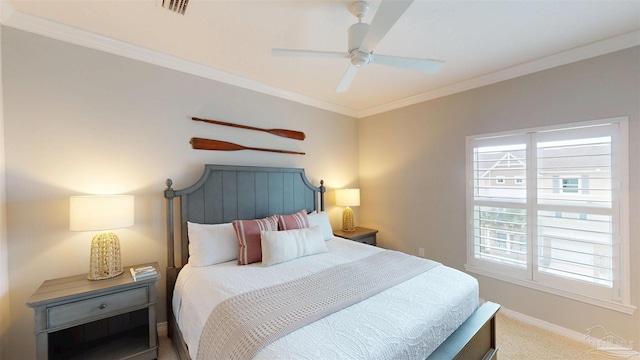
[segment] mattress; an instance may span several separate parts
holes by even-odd
[[[254,359],[424,359],[476,310],[479,298],[477,281],[472,277],[459,271],[440,264],[426,272],[345,309],[341,310],[293,332],[275,341],[258,353]],[[383,249],[339,238],[326,241],[329,252],[305,257],[265,268],[260,262],[240,267],[233,261],[206,267],[185,266],[181,271],[176,282],[173,299],[173,311],[192,359],[196,359],[199,338],[209,314],[217,304],[235,295],[281,283],[312,274],[327,268],[363,258]]]

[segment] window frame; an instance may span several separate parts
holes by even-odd
[[[629,314],[633,313],[636,307],[631,304],[629,217],[629,167],[628,116],[596,120],[586,121],[468,136],[466,138],[466,181],[467,261],[464,268],[470,272],[580,301]],[[537,211],[538,211],[536,166],[531,164],[537,162],[536,145],[540,141],[535,134],[555,131],[602,126],[608,124],[615,124],[618,128],[611,140],[612,160],[620,162],[615,165],[618,173],[612,176],[613,196],[612,203],[617,205],[618,216],[613,220],[616,227],[616,233],[620,238],[615,255],[613,286],[610,291],[610,296],[582,291],[577,292],[566,286],[567,281],[580,281],[563,279],[556,281],[556,276],[541,273],[537,271]],[[483,202],[476,201],[474,189],[474,149],[479,147],[500,146],[522,142],[526,143],[526,176],[524,184],[527,194],[524,204],[513,203],[518,208],[525,208],[527,216],[527,261],[525,269],[475,258],[475,241],[474,208]],[[584,179],[577,176],[578,183],[577,194],[583,194],[582,188]],[[559,178],[559,192],[563,193],[565,189],[563,178]]]

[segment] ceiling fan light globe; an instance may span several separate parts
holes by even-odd
[[[359,51],[354,51],[351,58],[351,62],[354,66],[359,67],[369,64],[370,60],[370,55],[366,53]]]

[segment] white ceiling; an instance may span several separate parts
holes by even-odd
[[[161,0],[91,0],[73,1],[51,0],[2,0],[1,18],[4,25],[37,33],[237,85],[352,116],[361,117],[479,86],[640,44],[640,1],[583,0],[577,1],[455,1],[416,0],[377,46],[375,53],[408,57],[441,59],[447,62],[439,73],[432,75],[373,64],[363,67],[346,93],[336,93],[335,89],[348,65],[348,59],[322,58],[276,58],[271,55],[271,48],[289,48],[347,52],[347,28],[358,20],[348,11],[352,1],[334,0],[244,1],[190,0],[185,16],[163,9]],[[371,10],[363,21],[370,22],[380,2],[371,0]]]

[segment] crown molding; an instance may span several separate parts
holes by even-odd
[[[171,55],[114,39],[32,15],[16,10],[8,0],[1,0],[0,5],[0,21],[2,25],[85,47],[125,57],[254,91],[355,118],[362,118],[484,86],[559,66],[640,45],[640,30],[635,31],[587,45],[578,47],[549,56],[450,85],[403,99],[362,110],[356,110],[300,94],[243,77]]]
[[[621,35],[586,45],[567,50],[559,53],[474,78],[410,97],[357,112],[357,117],[361,118],[374,115],[423,102],[484,86],[515,78],[556,67],[591,58],[640,45],[640,30]]]
[[[8,0],[1,0],[0,3],[0,20],[4,25],[4,20],[12,16],[15,11],[15,9]]]
[[[224,83],[284,99],[356,118],[357,113],[355,110],[310,97],[286,90],[220,70],[178,57],[104,36],[91,32],[18,11],[7,1],[1,1],[0,6],[0,20],[2,25],[51,38],[81,46],[129,58],[151,64]]]

